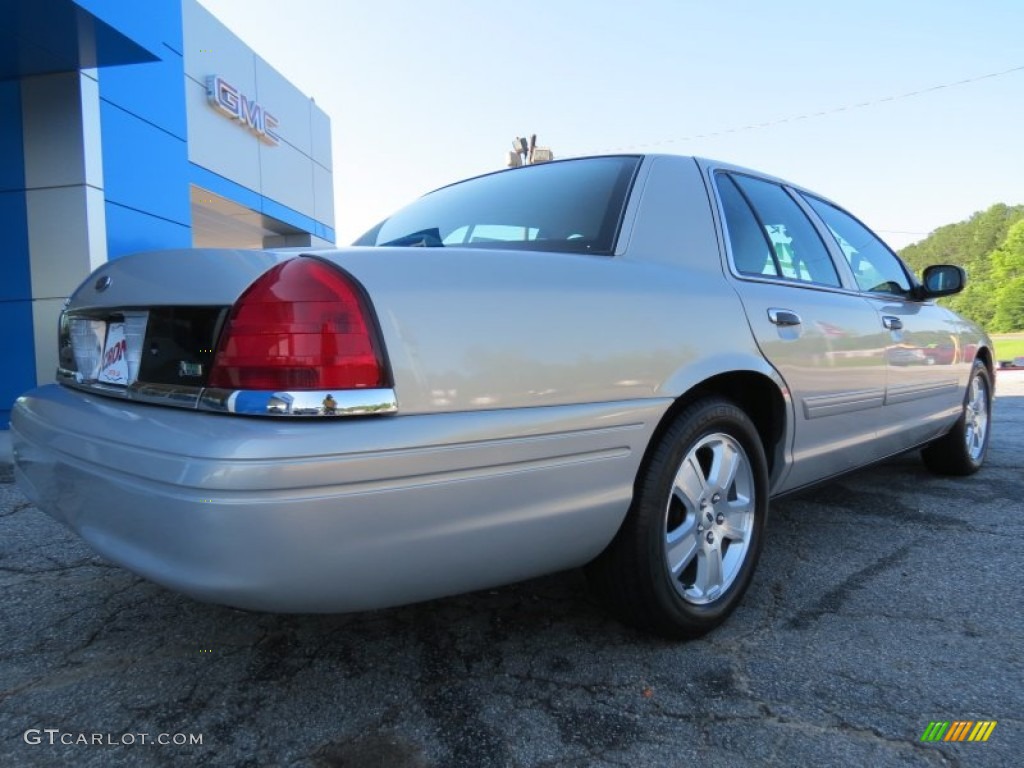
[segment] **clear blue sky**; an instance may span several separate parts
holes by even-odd
[[[613,3],[602,0],[474,0],[199,0],[207,8],[326,111],[332,120],[338,244],[348,243],[381,218],[428,190],[458,179],[503,167],[514,136],[533,133],[559,157],[624,150],[697,154],[753,167],[798,182],[842,203],[898,248],[997,202],[1024,204],[1024,70],[933,90],[937,86],[1024,67],[1024,0],[857,0],[848,3],[802,0],[637,0]],[[881,101],[921,90],[921,95]]]

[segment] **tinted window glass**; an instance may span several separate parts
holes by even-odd
[[[716,178],[735,266],[738,271],[745,274],[779,276],[780,272],[772,251],[769,241],[746,201],[730,177],[724,174],[717,174]]]
[[[401,210],[359,239],[355,245],[455,245],[478,248],[516,248],[608,254],[612,252],[628,192],[640,158],[631,156],[584,159],[541,164],[475,178],[433,192]]]
[[[476,224],[460,227],[451,233],[443,239],[444,245],[462,245],[468,243],[478,243],[487,241],[510,242],[522,242],[536,239],[539,231],[536,227],[526,227],[506,225]]]
[[[773,248],[778,270],[783,278],[839,287],[840,281],[828,251],[810,220],[782,186],[762,180],[737,174],[731,176],[753,208],[757,217]]]
[[[830,229],[850,265],[859,288],[867,292],[905,295],[909,292],[910,283],[906,273],[897,257],[884,243],[853,217],[832,205],[810,196],[805,196],[806,200]]]

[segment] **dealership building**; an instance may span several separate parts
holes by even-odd
[[[328,115],[194,0],[0,0],[0,189],[0,225],[5,234],[0,285],[0,325],[3,329],[3,372],[0,378],[0,428],[7,429],[13,400],[30,387],[53,380],[57,363],[56,334],[58,315],[65,300],[95,267],[127,254],[157,249],[199,247],[240,248],[334,245],[334,231],[330,123]]]

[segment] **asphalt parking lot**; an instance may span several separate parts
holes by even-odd
[[[990,459],[980,474],[966,479],[934,478],[912,454],[774,504],[762,563],[743,605],[725,626],[698,642],[670,643],[642,636],[608,619],[588,596],[581,573],[569,572],[497,590],[386,611],[344,616],[261,615],[201,604],[149,584],[95,556],[77,538],[28,504],[13,485],[10,468],[0,463],[0,765],[473,766],[705,765],[1018,766],[1024,739],[1024,557],[1024,372],[1000,374]],[[920,742],[927,725],[933,721],[997,721],[985,743]]]

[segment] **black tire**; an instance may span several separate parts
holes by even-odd
[[[637,479],[632,506],[613,542],[586,569],[591,586],[613,614],[634,627],[674,639],[699,637],[720,624],[736,607],[750,583],[761,549],[768,504],[768,475],[764,449],[756,428],[746,414],[731,402],[715,396],[696,401],[680,412],[650,451]],[[729,461],[733,474],[714,474]],[[716,583],[714,564],[720,564]]]
[[[976,360],[973,366],[960,417],[948,433],[922,449],[921,454],[926,467],[936,474],[964,476],[975,473],[982,466],[987,453],[991,428],[992,382],[988,369],[982,361]]]

